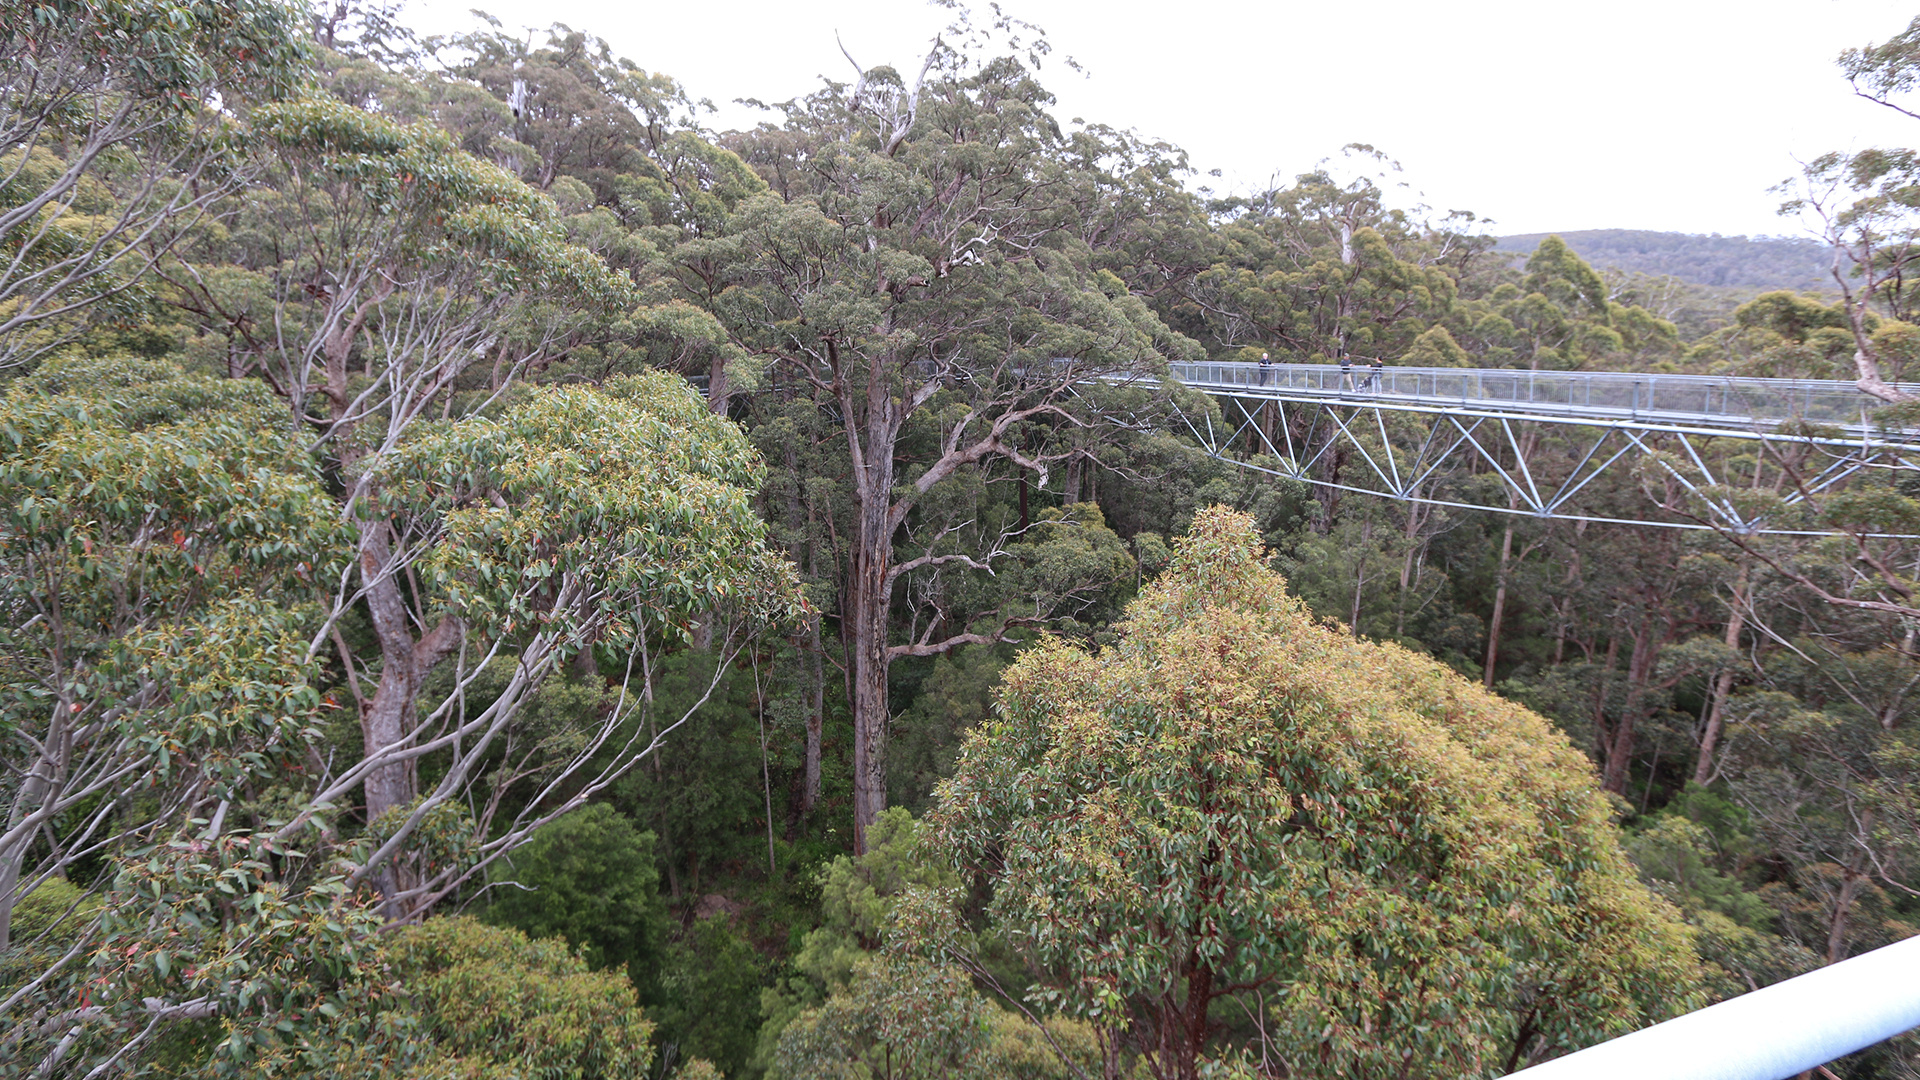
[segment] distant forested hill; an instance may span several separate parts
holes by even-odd
[[[1757,291],[1780,289],[1825,292],[1833,287],[1827,268],[1828,249],[1816,241],[1796,238],[1701,235],[1653,231],[1608,229],[1557,233],[1575,252],[1597,268],[1671,276],[1692,284]],[[1514,252],[1518,257],[1532,252],[1548,232],[1502,237],[1495,250]]]

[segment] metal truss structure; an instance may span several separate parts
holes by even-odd
[[[1211,454],[1239,466],[1325,488],[1404,501],[1537,517],[1731,532],[1742,535],[1824,533],[1776,519],[1874,468],[1920,469],[1920,432],[1874,423],[1881,404],[1849,383],[1592,372],[1547,372],[1398,367],[1370,373],[1362,364],[1345,373],[1335,365],[1205,363],[1171,365],[1177,380],[1218,400],[1227,429],[1188,421],[1194,435]],[[1730,457],[1773,461],[1788,478],[1767,512],[1745,509],[1721,476]],[[1591,501],[1594,480],[1623,468],[1637,471],[1641,489],[1659,486],[1669,497],[1649,495],[1639,513]],[[1498,484],[1459,485],[1445,482],[1468,470],[1497,479]]]

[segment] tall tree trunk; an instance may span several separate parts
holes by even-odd
[[[1605,717],[1618,650],[1619,634],[1614,632],[1607,635],[1607,650],[1600,676],[1595,685],[1594,701],[1590,720],[1594,736],[1593,756],[1603,762],[1611,745],[1611,729]]]
[[[715,356],[710,364],[708,386],[708,407],[713,414],[723,417],[727,415],[730,406],[731,388],[727,372],[727,359],[723,356]]]
[[[364,756],[371,756],[396,746],[409,734],[417,696],[425,676],[459,643],[461,624],[447,617],[425,636],[416,640],[398,572],[391,565],[393,559],[386,520],[363,520],[359,523],[361,567],[367,607],[383,660],[379,683],[361,718]],[[362,789],[369,823],[393,808],[409,805],[416,797],[417,775],[413,759],[380,765],[369,771]]]
[[[857,504],[843,625],[851,656],[850,675],[854,736],[853,756],[854,846],[856,855],[866,852],[866,831],[885,806],[884,751],[890,717],[887,684],[893,535],[896,528],[893,501],[895,458],[902,404],[895,396],[882,363],[871,364],[866,389],[864,434],[848,424]],[[859,415],[847,390],[843,389],[843,414]]]
[[[1368,581],[1366,551],[1364,545],[1355,568],[1355,579],[1351,610],[1350,632],[1356,638],[1360,637],[1360,619],[1365,585]],[[1369,544],[1371,539],[1371,521],[1363,521],[1361,534],[1362,544]]]
[[[1483,672],[1483,686],[1490,691],[1493,686],[1508,587],[1508,576],[1511,559],[1514,529],[1510,517],[1504,529],[1494,603],[1489,624],[1487,648]]]
[[[1843,871],[1843,878],[1830,916],[1825,956],[1825,964],[1834,964],[1845,958],[1851,908],[1866,884],[1866,876],[1855,859]]]
[[[1395,636],[1405,635],[1405,621],[1407,614],[1408,593],[1417,585],[1418,578],[1417,571],[1421,563],[1425,545],[1418,535],[1431,514],[1431,507],[1425,504],[1410,501],[1407,505],[1407,518],[1403,533],[1405,548],[1399,580],[1399,590],[1396,607]]]
[[[1556,606],[1558,617],[1553,663],[1556,667],[1563,662],[1566,642],[1572,626],[1573,597],[1570,593]],[[1567,571],[1563,583],[1570,590],[1580,582],[1583,550],[1579,545],[1590,522],[1583,520],[1575,525]]]
[[[1735,674],[1733,666],[1729,664],[1716,677],[1712,690],[1712,698],[1694,772],[1694,782],[1705,785],[1713,776],[1717,745],[1723,729],[1725,709]],[[1730,651],[1738,653],[1748,599],[1748,568],[1743,564],[1734,588],[1734,600],[1727,624],[1724,641]]]
[[[1652,615],[1643,616],[1635,632],[1633,651],[1629,659],[1627,697],[1607,751],[1602,780],[1604,789],[1624,796],[1638,723],[1652,672],[1660,650]]]
[[[1489,690],[1493,687],[1499,646],[1503,625],[1505,605],[1508,589],[1514,531],[1513,518],[1509,513],[1504,527],[1494,606],[1489,626],[1487,650],[1483,672],[1483,685]],[[1521,462],[1531,457],[1538,438],[1537,427],[1526,426],[1517,451]],[[1509,511],[1517,509],[1519,500],[1518,491],[1510,491],[1508,497]]]
[[[802,644],[807,675],[808,709],[805,727],[803,781],[800,812],[803,817],[811,814],[818,802],[821,788],[822,744],[824,709],[824,677],[822,617],[817,614],[808,621],[806,636]],[[794,483],[787,487],[787,519],[798,532],[799,540],[791,554],[796,564],[805,565],[807,576],[818,579],[819,561],[816,537],[817,520],[814,504],[804,484]],[[797,448],[791,440],[785,444],[785,462],[788,477],[800,477]]]
[[[823,719],[824,705],[824,670],[819,618],[810,621],[807,648],[807,657],[809,681],[809,708],[806,724],[804,756],[804,778],[802,798],[802,814],[810,814],[818,802],[821,788]]]
[[[886,505],[883,501],[876,508],[879,522],[868,522],[867,507],[862,507],[862,521],[851,561],[848,622],[852,661],[854,847],[856,855],[866,853],[866,831],[885,807],[883,759],[889,714],[887,681],[889,606],[887,580],[890,550],[889,536],[872,537],[871,529],[885,529]]]

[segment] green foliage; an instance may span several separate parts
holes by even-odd
[[[1251,344],[1276,346],[1302,362],[1329,362],[1343,355],[1400,357],[1429,322],[1445,314],[1457,295],[1457,276],[1445,264],[1445,251],[1463,238],[1428,229],[1405,212],[1386,208],[1383,193],[1398,165],[1368,145],[1353,144],[1341,156],[1297,177],[1292,186],[1218,204],[1216,228],[1196,253],[1203,266],[1182,289],[1184,303],[1168,313],[1171,325],[1205,342],[1213,352]]]
[[[622,613],[602,628],[599,647],[624,656],[644,632],[659,633],[667,620],[682,620],[719,602],[738,605],[755,618],[793,612],[796,592],[790,565],[764,546],[765,529],[747,494],[763,475],[751,446],[733,425],[707,412],[685,383],[661,372],[617,380],[603,392],[582,387],[540,389],[497,418],[479,416],[425,430],[381,465],[381,491],[392,506],[437,516],[443,538],[420,568],[425,581],[445,597],[444,604],[479,630],[510,634],[515,627],[540,623],[565,634],[565,609],[545,608],[542,583],[570,578],[588,582]],[[668,622],[667,632],[685,633],[685,622]]]
[[[304,9],[283,0],[33,0],[9,5],[0,37],[0,79],[9,89],[7,122],[0,132],[0,246],[9,256],[0,276],[0,368],[23,366],[87,340],[92,320],[126,328],[146,321],[153,297],[144,279],[151,254],[173,244],[209,204],[239,184],[234,117],[250,105],[285,97],[303,80],[311,53],[301,29]]]
[[[1920,813],[1909,541],[1677,538],[1351,497],[1241,470],[1172,432],[1228,421],[1214,403],[1155,383],[1164,359],[1380,356],[1418,366],[1665,370],[1857,379],[1859,351],[1893,382],[1920,368],[1912,257],[1920,157],[1902,150],[1827,155],[1809,168],[1852,273],[1834,282],[1825,246],[1609,231],[1495,243],[1467,213],[1436,220],[1386,205],[1396,165],[1363,145],[1265,193],[1206,201],[1178,149],[1052,115],[1035,38],[961,14],[916,88],[894,67],[778,105],[782,122],[710,138],[684,88],[572,27],[415,40],[385,1],[314,12],[265,0],[29,2],[0,38],[15,117],[0,151],[0,249],[0,366],[43,363],[0,400],[0,753],[19,784],[0,779],[0,983],[19,989],[79,949],[0,1020],[0,1072],[190,1075],[1077,1077],[1098,1072],[1485,1075],[1572,1047],[1694,1001],[1691,939],[1707,994],[1727,996],[1913,932]],[[1782,442],[1755,456],[1696,446],[1722,480],[1713,497],[1863,534],[1915,532],[1920,482],[1878,469],[1790,510],[1794,485],[1820,468]],[[546,941],[454,919],[397,927],[376,892],[470,899],[461,875],[595,775],[613,782],[502,861],[479,911]],[[1892,103],[1914,88],[1916,26],[1842,61],[1863,94]],[[383,815],[361,814],[356,757],[410,736],[433,741]],[[1612,796],[1537,718],[1467,688],[1417,654],[1494,677],[1591,749]],[[951,776],[933,845],[903,809],[880,814],[850,858],[847,795],[919,810]],[[1475,502],[1502,447],[1476,466],[1422,475],[1424,495]],[[721,667],[734,615],[800,622]],[[1647,475],[1603,475],[1582,490],[1597,503],[1638,507]],[[1247,528],[1203,507],[1246,511],[1304,607],[1286,599]],[[1591,445],[1521,426],[1547,460]],[[1263,413],[1260,430],[1289,451],[1304,434]],[[1885,1057],[1838,1067],[1848,1077],[1897,1075]],[[1315,465],[1336,484],[1361,462],[1330,453]],[[1412,447],[1425,436],[1388,418],[1377,436]],[[85,1029],[44,1069],[67,1015]]]
[[[450,917],[380,934],[377,948],[362,948],[344,969],[336,951],[330,972],[345,995],[313,1004],[290,998],[276,1025],[263,1024],[249,1053],[228,1054],[235,1038],[198,1048],[176,1042],[163,1075],[203,1075],[254,1078],[325,1075],[355,1080],[402,1075],[440,1080],[508,1080],[532,1076],[562,1080],[612,1080],[643,1074],[652,1059],[653,1024],[643,1016],[630,985],[619,974],[595,972],[557,940],[532,941],[516,931],[490,927],[465,917]]]
[[[61,38],[69,34],[83,41],[96,65],[95,75],[119,92],[149,107],[187,114],[206,103],[210,93],[283,93],[300,79],[302,63],[308,59],[308,43],[298,29],[304,13],[292,5],[271,0],[225,0],[215,3],[96,0],[34,0],[7,29],[15,49],[38,37]],[[61,102],[76,123],[87,120],[81,99]],[[35,87],[42,94],[54,88]]]
[[[760,1059],[769,1065],[768,1077],[801,1080],[862,1076],[910,1078],[946,1076],[958,1069],[973,1077],[1048,1080],[1094,1067],[1100,1057],[1091,1025],[1058,1017],[1046,1019],[1044,1033],[1027,1019],[994,1006],[975,988],[964,969],[931,962],[904,949],[895,910],[911,897],[957,894],[961,879],[927,850],[925,830],[903,807],[889,807],[868,831],[869,847],[864,855],[836,858],[821,875],[821,926],[808,934],[793,964],[806,978],[790,984],[790,992],[769,991],[763,1000],[768,1019],[760,1034]]]
[[[724,1080],[724,1074],[710,1062],[702,1058],[692,1058],[673,1073],[674,1080]]]
[[[1783,236],[1773,237],[1720,236],[1628,230],[1586,230],[1557,233],[1558,239],[1587,262],[1599,268],[1673,277],[1696,286],[1741,288],[1747,292],[1784,289],[1793,290],[1832,291],[1829,251],[1815,240]],[[1494,250],[1500,253],[1529,254],[1550,237],[1546,234],[1520,234],[1501,237]]]
[[[405,1004],[422,1064],[456,1077],[492,1080],[533,1075],[561,1080],[613,1080],[642,1074],[652,1059],[653,1024],[642,1016],[632,988],[619,973],[595,972],[557,940],[531,941],[516,931],[492,928],[467,918],[442,918],[396,932],[381,955],[406,992]],[[349,1064],[342,1074],[384,1075],[363,1059]]]
[[[259,386],[186,375],[164,362],[80,361],[52,363],[8,387],[0,403],[0,605],[17,614],[0,633],[0,732],[12,760],[46,778],[12,790],[13,823],[0,842],[0,943],[13,890],[41,833],[53,843],[42,857],[65,859],[68,835],[90,832],[86,814],[127,775],[145,775],[153,798],[176,816],[181,784],[203,784],[214,798],[233,799],[305,750],[322,705],[307,641],[314,630],[312,590],[337,572],[341,531],[314,464]]]
[[[971,986],[964,971],[890,954],[863,957],[848,984],[819,1007],[802,1012],[781,1034],[769,1080],[917,1080],[962,1075],[990,1080],[1060,1080],[1087,1075],[1099,1067],[1101,1053],[1091,1024],[1054,1017],[1044,1022],[1044,1031],[1026,1018],[995,1007]]]
[[[1675,814],[1662,814],[1628,837],[1625,849],[1645,880],[1656,886],[1686,914],[1712,910],[1739,925],[1756,930],[1768,930],[1776,915],[1764,900],[1718,870],[1709,832],[1702,826]]]
[[[689,649],[666,657],[654,671],[654,701],[645,704],[629,721],[649,740],[693,708],[716,675],[720,681],[704,704],[667,737],[645,766],[632,771],[615,786],[612,802],[622,813],[657,837],[656,856],[676,902],[691,890],[696,899],[708,891],[711,873],[752,859],[765,865],[766,823],[752,677],[733,668],[714,670],[720,659],[710,652]]]
[[[891,921],[893,905],[911,889],[952,889],[960,883],[950,869],[927,857],[922,825],[903,807],[890,807],[879,815],[869,832],[868,852],[857,856],[836,857],[821,874],[821,927],[809,934],[796,965],[831,985],[843,981],[838,973],[851,949],[873,950],[880,945]]]
[[[986,1010],[991,1008],[973,991],[963,971],[907,960],[879,957],[862,959],[852,972],[847,988],[819,1007],[801,1014],[781,1033],[773,1075],[788,1080],[822,1080],[861,1077],[910,1078],[946,1076],[962,1069],[974,1076],[987,1040]]]
[[[1472,367],[1472,358],[1459,345],[1444,325],[1436,325],[1417,338],[1402,359],[1406,365],[1420,367]]]
[[[1726,832],[1740,808],[1702,787],[1691,786],[1665,810],[1628,836],[1625,847],[1645,881],[1679,908],[1695,931],[1695,940],[1707,972],[1706,988],[1717,999],[1729,998],[1813,969],[1819,964],[1817,955],[1775,934],[1778,913],[1762,893],[1748,889],[1742,880],[1720,869],[1729,862]]]
[[[663,982],[664,1005],[658,1012],[663,1052],[686,1058],[705,1058],[726,1075],[740,1075],[753,1052],[760,1023],[759,1004],[766,962],[723,912],[698,918],[670,947]]]
[[[324,204],[336,213],[357,203],[378,218],[397,219],[373,236],[378,242],[388,230],[399,241],[386,260],[399,264],[476,259],[489,286],[504,291],[524,290],[560,294],[583,306],[623,307],[630,303],[630,283],[584,249],[568,244],[558,227],[555,203],[508,173],[459,151],[452,139],[435,126],[404,125],[329,98],[316,97],[261,106],[248,117],[252,133],[302,171],[291,175],[288,182],[322,184],[349,197]]]
[[[20,900],[13,914],[12,932],[16,942],[36,942],[45,934],[48,942],[59,945],[70,945],[81,937],[83,927],[100,912],[101,904],[98,898],[78,888],[64,878],[54,877],[46,880]]]
[[[931,820],[960,863],[993,882],[989,914],[1047,983],[1042,998],[1125,1030],[1166,1075],[1192,1076],[1216,1045],[1226,998],[1246,986],[1271,987],[1270,1049],[1309,1074],[1404,1067],[1409,1059],[1459,1074],[1496,1074],[1518,1061],[1579,1047],[1686,1007],[1697,977],[1687,935],[1670,909],[1634,881],[1584,761],[1540,720],[1397,648],[1363,644],[1314,624],[1267,568],[1247,516],[1210,510],[1178,548],[1172,568],[1131,607],[1120,647],[1096,660],[1057,643],[1031,651],[1007,672],[999,720],[972,736]]]
[[[593,804],[545,826],[532,841],[497,866],[483,918],[493,924],[512,927],[536,938],[561,937],[594,969],[625,970],[638,988],[656,984],[665,931],[665,911],[659,896],[653,834],[638,831],[607,804]]]
[[[888,803],[918,813],[928,806],[936,783],[950,775],[964,734],[989,719],[992,689],[1009,661],[1001,648],[971,648],[935,659],[902,717],[899,732],[887,747]]]
[[[269,837],[234,833],[215,838],[176,839],[127,852],[119,859],[99,911],[99,928],[82,967],[54,970],[27,1000],[28,1010],[80,997],[99,1011],[63,1048],[59,1041],[66,1031],[35,1022],[11,1024],[0,1060],[84,1062],[112,1057],[122,1045],[138,1046],[156,1027],[150,1002],[174,1010],[186,1027],[163,1053],[198,1060],[204,1075],[270,1075],[296,1066],[313,1046],[335,1036],[341,1018],[368,1014],[386,994],[378,978],[367,978],[375,953],[373,931],[380,920],[342,883],[342,865],[323,866],[300,887],[290,888],[281,867],[300,866],[304,853]],[[191,1021],[219,1018],[217,1028],[196,1030]]]
[[[805,934],[791,962],[798,976],[764,992],[761,1006],[766,1019],[760,1031],[756,1062],[775,1065],[782,1034],[797,1016],[851,990],[893,928],[895,907],[909,891],[953,889],[960,882],[950,869],[926,856],[922,827],[904,807],[894,806],[882,811],[868,831],[868,849],[863,855],[835,857],[820,873],[819,925]]]

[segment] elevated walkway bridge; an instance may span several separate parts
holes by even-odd
[[[1184,385],[1217,399],[1225,426],[1188,420],[1193,434],[1212,455],[1250,469],[1325,488],[1412,502],[1537,517],[1759,534],[1822,534],[1830,531],[1808,516],[1811,501],[1874,469],[1920,469],[1920,429],[1886,424],[1884,403],[1846,382],[1628,373],[1389,367],[1373,375],[1367,367],[1312,364],[1175,363],[1170,373]],[[1622,484],[1595,485],[1600,476],[1631,469],[1639,499],[1622,500]],[[1496,483],[1457,483],[1464,473],[1494,478]]]

